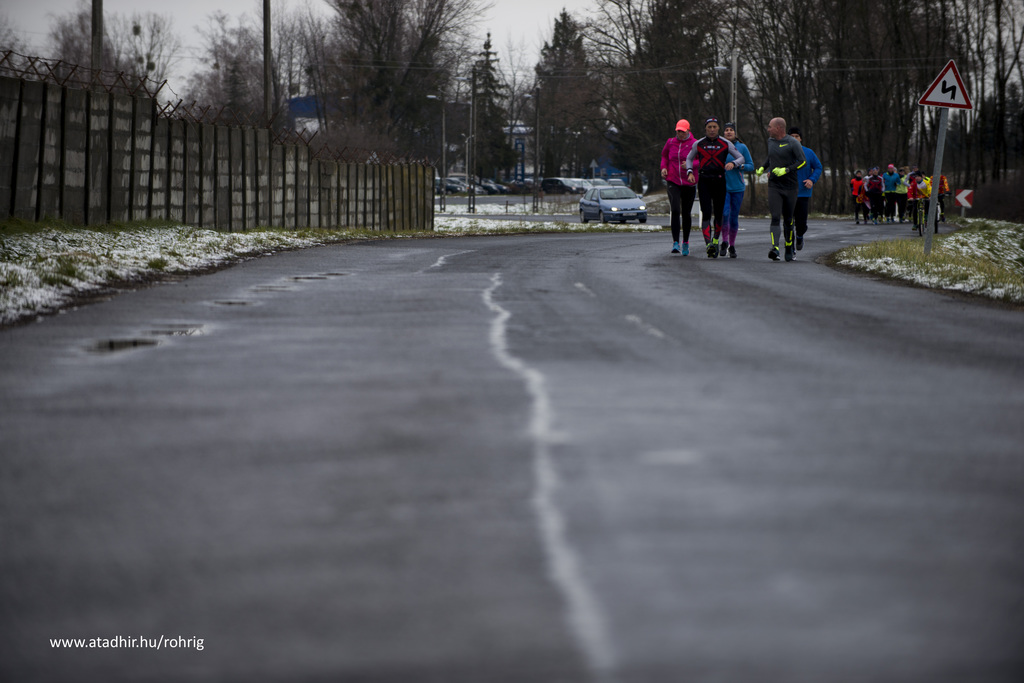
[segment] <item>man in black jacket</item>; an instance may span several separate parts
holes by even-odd
[[[759,175],[767,171],[770,175],[768,182],[768,195],[771,218],[771,232],[772,246],[768,257],[774,261],[779,259],[778,246],[783,235],[780,223],[784,223],[785,251],[785,261],[792,261],[795,257],[793,221],[799,186],[797,175],[797,170],[806,164],[801,144],[794,138],[786,134],[786,123],[784,119],[777,117],[770,120],[767,130],[769,135],[767,157],[762,166],[755,171]]]

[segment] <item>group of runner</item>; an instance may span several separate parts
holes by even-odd
[[[944,221],[945,198],[950,192],[946,176],[940,175],[938,187],[933,187],[932,178],[925,176],[916,165],[897,167],[893,164],[889,164],[885,173],[881,173],[879,166],[871,167],[866,178],[861,170],[857,170],[850,182],[851,195],[854,201],[855,220],[859,225],[863,214],[864,223],[899,223],[910,222],[914,230],[921,232],[923,224],[921,216],[927,214],[933,192],[937,194],[939,210],[936,220],[935,231],[939,221]]]
[[[662,150],[661,174],[668,188],[674,254],[688,255],[692,205],[698,191],[702,220],[701,229],[709,259],[721,256],[737,257],[736,245],[739,211],[745,191],[744,173],[768,174],[768,194],[771,217],[769,258],[776,262],[780,257],[780,246],[784,247],[784,260],[793,261],[798,250],[802,249],[807,227],[808,207],[814,185],[821,176],[822,166],[814,152],[803,146],[800,128],[787,128],[784,118],[773,118],[768,125],[768,154],[756,171],[748,148],[739,140],[735,123],[729,122],[720,130],[719,119],[712,117],[704,121],[705,136],[699,140],[690,132],[690,124],[685,118],[677,121],[675,136],[668,139]]]

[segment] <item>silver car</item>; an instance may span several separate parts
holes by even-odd
[[[580,200],[579,205],[580,220],[583,224],[593,219],[606,223],[612,221],[625,222],[629,220],[637,220],[641,223],[647,223],[647,209],[644,201],[628,188],[602,187],[589,189]]]

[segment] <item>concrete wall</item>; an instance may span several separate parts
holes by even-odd
[[[316,159],[306,145],[272,143],[269,130],[222,126],[159,118],[153,99],[73,89],[52,84],[0,77],[0,220],[12,217],[35,221],[51,215],[73,224],[95,224],[156,218],[227,231],[248,229],[263,225],[288,227],[359,228],[384,231],[433,230],[433,168],[419,164],[383,166]]]

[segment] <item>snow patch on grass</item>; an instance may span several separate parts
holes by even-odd
[[[0,324],[8,324],[29,316],[53,311],[65,305],[76,295],[102,289],[118,282],[135,280],[150,274],[186,272],[202,269],[240,258],[272,253],[278,250],[316,246],[343,234],[320,231],[251,231],[243,233],[225,233],[182,226],[174,227],[115,230],[51,229],[0,236]]]
[[[922,240],[896,240],[849,247],[837,253],[836,263],[863,271],[876,273],[929,287],[971,293],[1007,302],[1024,303],[1024,225],[1002,222],[976,220],[969,222],[969,227],[950,234],[934,236],[931,255],[925,257]]]

